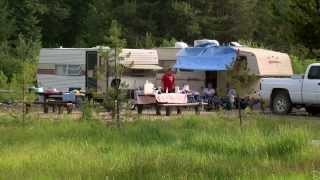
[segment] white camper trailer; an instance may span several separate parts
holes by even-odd
[[[104,92],[106,88],[106,76],[102,75],[98,81],[96,73],[97,67],[102,66],[103,63],[98,56],[99,47],[95,48],[44,48],[40,50],[40,58],[37,77],[39,85],[46,89],[51,88],[55,88],[63,92],[69,91],[70,88],[81,88],[83,91],[91,88]],[[122,82],[126,82],[128,85],[128,89],[135,89],[143,86],[146,80],[155,81],[155,70],[163,69],[158,64],[158,55],[156,50],[136,49],[123,49],[120,55],[122,64],[128,67],[128,69],[122,78]],[[113,77],[111,75],[108,82],[110,83]],[[110,71],[114,71],[111,68]]]
[[[69,90],[69,88],[80,88],[84,91],[89,85],[90,77],[87,76],[87,72],[90,72],[90,70],[93,70],[97,60],[97,48],[44,48],[40,50],[40,55],[38,67],[37,80],[39,85],[45,89],[51,88],[55,88],[60,91],[65,92]],[[93,82],[93,86],[95,86],[95,82]]]

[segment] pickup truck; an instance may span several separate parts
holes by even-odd
[[[308,66],[305,75],[295,75],[290,78],[262,78],[260,82],[260,96],[263,101],[268,103],[269,102],[272,112],[276,114],[286,114],[290,113],[293,107],[301,108],[305,107],[306,111],[312,115],[320,113],[320,63],[316,63]]]

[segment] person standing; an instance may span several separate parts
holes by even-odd
[[[174,92],[175,84],[175,76],[174,72],[170,69],[162,76],[161,80],[162,82],[162,88],[164,92],[172,93]]]

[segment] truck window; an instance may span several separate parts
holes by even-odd
[[[308,76],[308,79],[320,79],[320,66],[314,66],[310,68]]]

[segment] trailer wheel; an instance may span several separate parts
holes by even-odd
[[[307,112],[311,115],[316,115],[320,113],[320,108],[311,106],[307,106],[306,109]]]
[[[283,115],[290,113],[292,108],[292,104],[289,96],[287,92],[283,91],[278,91],[280,92],[275,92],[277,93],[273,96],[272,103],[272,112],[276,114]]]

